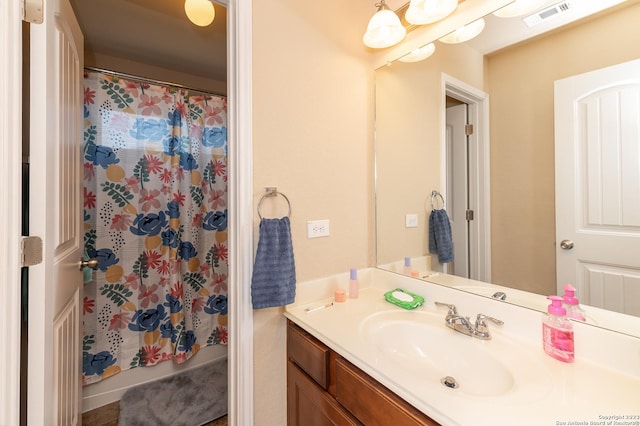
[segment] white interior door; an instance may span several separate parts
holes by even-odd
[[[0,425],[20,425],[20,355],[21,333],[21,272],[20,240],[21,234],[21,196],[22,150],[21,146],[22,132],[22,47],[21,38],[22,34],[21,3],[17,1],[4,1],[0,2],[0,94],[0,174],[0,299],[3,305],[0,311],[0,324],[2,324],[2,343],[0,347]]]
[[[560,295],[565,283],[574,283],[582,303],[629,314],[640,315],[640,59],[630,62],[571,77],[555,82],[555,124],[556,186],[556,245],[558,291]]]
[[[83,69],[83,37],[68,0],[49,0],[44,3],[44,23],[31,25],[30,102],[30,170],[30,233],[43,239],[43,263],[29,268],[28,391],[28,420],[30,425],[80,425],[81,377],[81,312],[82,274],[79,268],[83,245],[82,184],[81,149],[82,145]]]
[[[468,120],[466,103],[446,108],[446,126],[448,171],[447,182],[447,190],[448,198],[446,207],[451,223],[454,254],[453,268],[447,272],[462,277],[469,277],[469,241],[468,222],[466,218],[466,211],[468,207],[468,161],[467,138],[465,127]]]

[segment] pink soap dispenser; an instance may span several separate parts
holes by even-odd
[[[567,318],[570,318],[581,321],[586,321],[586,317],[583,310],[579,306],[579,302],[575,295],[576,289],[570,284],[565,284],[564,289],[563,304],[567,312]]]
[[[571,322],[566,319],[566,310],[562,305],[563,298],[558,296],[547,296],[551,303],[548,307],[548,312],[543,318],[543,345],[545,353],[554,358],[560,361],[570,363],[574,361],[574,334]]]

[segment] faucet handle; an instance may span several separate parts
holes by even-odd
[[[435,304],[437,306],[443,306],[448,308],[449,310],[448,315],[457,315],[458,313],[457,309],[455,305],[441,302],[436,301]]]
[[[476,320],[475,326],[478,331],[482,327],[486,328],[488,327],[485,321],[485,320],[489,320],[497,325],[503,325],[504,323],[503,321],[483,314],[479,313]]]

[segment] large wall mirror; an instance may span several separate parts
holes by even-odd
[[[412,258],[419,278],[447,285],[453,275],[469,278],[460,288],[490,297],[498,290],[505,290],[507,302],[541,310],[547,306],[546,295],[558,294],[556,216],[556,159],[556,128],[554,113],[554,82],[640,58],[640,0],[628,0],[612,7],[548,32],[490,52],[481,43],[445,44],[436,41],[433,55],[420,62],[395,61],[376,70],[375,83],[376,108],[375,139],[376,165],[376,247],[378,267],[402,273],[404,258]],[[606,314],[588,321],[600,326],[640,337],[640,265],[628,267],[621,283],[607,283],[606,272],[600,283],[592,277],[591,290],[580,288],[577,295],[593,302],[593,312]],[[460,222],[459,216],[452,217],[452,211],[466,200],[475,201],[473,224],[463,232],[467,243],[464,254],[456,254],[454,263],[439,264],[437,254],[429,254],[428,226],[433,190],[438,192],[435,209],[441,207],[442,197],[453,226]],[[466,138],[467,152],[460,154],[450,147],[455,136],[448,114],[461,104],[464,108],[463,119],[474,124],[473,134]],[[636,208],[638,222],[630,228],[635,235],[628,250],[640,259],[640,207]],[[499,33],[500,20],[493,17],[486,20],[493,33]],[[627,201],[640,205],[640,194],[625,195]],[[635,169],[640,169],[640,148],[635,149]],[[639,127],[634,137],[636,147],[640,145]],[[466,162],[462,173],[456,155]],[[466,192],[457,189],[461,181],[466,185]]]

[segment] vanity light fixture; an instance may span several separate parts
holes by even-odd
[[[367,46],[373,48],[383,48],[392,46],[403,40],[406,34],[406,30],[401,23],[397,14],[389,9],[384,0],[382,0],[374,5],[379,9],[369,21],[366,32],[363,37],[363,43]]]
[[[210,0],[186,0],[184,6],[185,12],[189,20],[195,25],[203,27],[210,25],[214,21],[215,15],[215,10],[213,4]]]
[[[458,0],[411,0],[408,8],[405,14],[406,21],[414,25],[422,25],[432,23],[440,20],[451,14],[458,7]]]
[[[481,33],[485,26],[485,22],[483,18],[477,20],[470,23],[439,39],[439,41],[449,44],[453,44],[465,42],[472,39]]]
[[[543,6],[547,1],[545,0],[515,0],[514,2],[494,12],[493,14],[498,17],[505,18],[509,18],[524,15],[533,11]]]
[[[417,62],[425,59],[432,55],[435,51],[435,47],[434,43],[429,43],[429,44],[414,50],[399,59],[400,61],[405,62]]]

